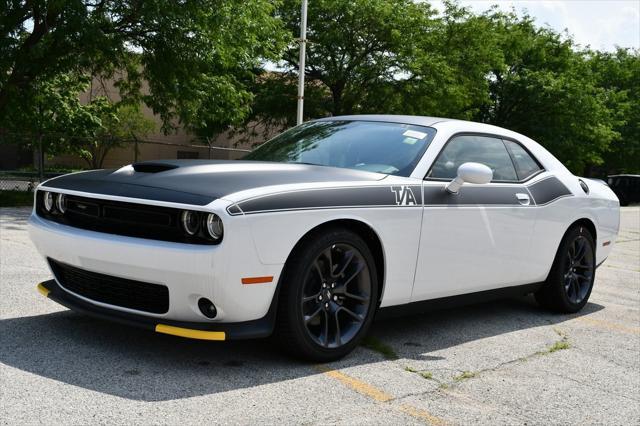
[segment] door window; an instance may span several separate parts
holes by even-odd
[[[511,153],[515,164],[517,174],[520,180],[524,180],[541,171],[542,169],[535,159],[519,144],[513,141],[505,140],[504,142]]]
[[[502,140],[497,138],[483,136],[469,135],[462,135],[454,138],[448,142],[440,153],[427,177],[431,178],[452,179],[456,177],[458,167],[464,163],[469,162],[474,162],[483,164],[491,168],[493,172],[493,181],[519,181],[511,158]]]

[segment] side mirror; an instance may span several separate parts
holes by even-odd
[[[490,182],[493,177],[493,171],[487,166],[481,163],[467,162],[459,166],[457,173],[457,177],[446,186],[446,190],[450,193],[457,194],[460,188],[465,182],[477,184],[485,184]]]

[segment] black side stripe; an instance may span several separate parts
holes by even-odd
[[[253,198],[229,206],[227,210],[230,215],[235,215],[297,210],[349,208],[406,207],[421,207],[424,203],[424,207],[469,206],[515,206],[528,207],[548,204],[559,198],[573,195],[556,177],[549,177],[528,186],[516,185],[488,187],[482,186],[463,186],[457,196],[447,193],[444,185],[424,185],[424,199],[421,185],[380,186],[369,186],[303,190],[280,193]],[[522,205],[518,200],[517,193],[527,193],[531,198],[529,206]]]
[[[560,198],[572,195],[571,191],[557,178],[553,176],[539,181],[527,187],[528,188],[534,200],[537,205],[546,205]]]
[[[504,205],[508,206],[515,205],[520,205],[515,194],[527,191],[524,187],[505,186],[503,187],[493,187],[489,188],[480,186],[463,186],[457,195],[453,195],[447,192],[442,185],[425,185],[424,190],[425,207],[436,206],[464,206],[487,205]]]
[[[230,215],[242,214],[237,210],[239,209],[246,214],[277,211],[333,208],[392,207],[422,207],[422,194],[420,185],[402,185],[400,186],[372,186],[336,188],[287,192],[246,200],[231,206],[227,209]]]

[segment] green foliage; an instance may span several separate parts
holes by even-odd
[[[575,173],[589,175],[596,172],[637,171],[640,166],[640,111],[638,107],[640,71],[638,52],[621,49],[612,54],[586,51],[578,48],[569,36],[538,25],[531,17],[501,12],[496,7],[482,14],[476,14],[452,1],[444,1],[444,12],[437,14],[425,3],[406,0],[320,0],[309,3],[308,48],[305,95],[305,118],[356,113],[382,113],[442,116],[491,123],[523,133],[545,146]],[[254,89],[256,96],[250,121],[251,125],[289,127],[295,114],[295,93],[298,46],[292,42],[282,58],[286,73],[281,77],[268,76],[257,80]],[[285,0],[278,13],[293,38],[299,30],[299,0]]]
[[[410,0],[316,0],[309,3],[307,36],[309,43],[307,49],[306,74],[311,86],[322,83],[327,89],[330,97],[329,112],[334,115],[358,112],[370,107],[362,104],[372,90],[385,85],[394,85],[399,72],[403,70],[406,59],[417,47],[422,31],[427,31],[433,11],[427,3],[417,3]],[[293,34],[299,33],[300,5],[299,0],[285,0],[279,11],[286,28]],[[298,67],[298,44],[292,44],[285,52],[283,60],[292,70]]]
[[[122,105],[148,105],[161,119],[165,133],[179,125],[209,143],[220,133],[237,126],[248,137],[266,136],[295,123],[300,0],[155,0],[49,1],[3,0],[0,27],[0,138],[43,148],[49,153],[78,152],[94,167],[117,142],[148,131],[139,113]],[[447,0],[440,14],[427,3],[410,0],[314,0],[309,2],[305,106],[305,119],[337,114],[382,113],[443,116],[491,123],[526,134],[545,146],[575,173],[640,172],[640,52],[623,48],[609,54],[580,49],[569,36],[538,25],[532,18],[492,9],[480,15]],[[114,80],[118,94],[111,99],[78,100],[94,78]],[[283,72],[265,72],[262,67],[266,60],[278,64]]]
[[[3,140],[8,142],[21,143],[36,148],[40,147],[51,154],[66,152],[70,141],[69,136],[84,131],[88,128],[96,128],[100,126],[100,122],[93,112],[94,106],[83,105],[77,95],[88,87],[88,79],[83,76],[65,74],[54,77],[49,80],[36,80],[22,91],[28,102],[16,102],[3,114],[2,118],[5,123]]]
[[[633,173],[640,174],[640,51],[619,48],[613,53],[593,52],[588,62],[595,76],[598,86],[604,90],[604,102],[611,113],[614,124],[613,129],[617,134],[610,146],[609,151],[604,154],[604,164],[608,167],[604,169],[610,173]]]
[[[68,150],[76,153],[85,160],[90,168],[102,168],[105,157],[112,149],[123,146],[127,142],[142,138],[154,130],[154,122],[143,115],[138,105],[133,105],[124,103],[112,104],[104,97],[99,97],[87,105],[100,121],[100,127],[84,128],[84,135],[75,137]]]
[[[503,61],[491,70],[489,91],[491,102],[486,105],[480,118],[488,122],[520,132],[538,141],[551,151],[573,171],[582,174],[590,166],[601,164],[611,142],[617,135],[614,130],[615,120],[610,110],[606,107],[604,90],[598,86],[596,77],[588,65],[585,52],[577,51],[571,40],[567,39],[547,28],[538,28],[528,16],[521,19],[512,14],[495,13],[490,17],[495,23],[496,48],[502,53]]]
[[[163,129],[168,132],[179,123],[196,133],[208,135],[230,124],[238,123],[248,113],[251,96],[245,85],[251,81],[254,69],[265,59],[274,59],[286,40],[280,22],[274,15],[274,3],[268,0],[184,0],[120,0],[86,1],[4,0],[0,27],[0,128],[5,132],[25,132],[34,130],[22,119],[18,124],[10,118],[15,110],[26,116],[36,116],[35,107],[41,94],[36,88],[49,87],[61,78],[82,80],[86,75],[113,78],[122,98],[134,102],[142,100],[163,118]],[[76,108],[63,90],[64,104]],[[56,115],[59,122],[66,110],[61,110]],[[93,120],[99,120],[102,112],[98,111]],[[96,104],[97,110],[105,109]]]

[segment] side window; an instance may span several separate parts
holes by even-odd
[[[456,177],[458,167],[465,162],[475,162],[484,164],[493,170],[493,181],[516,181],[518,180],[514,166],[510,156],[506,149],[502,140],[497,138],[471,135],[463,135],[456,137],[448,142],[440,153],[427,177],[434,178],[452,179]]]
[[[513,141],[505,140],[505,142],[513,157],[519,179],[522,180],[526,179],[542,170],[538,163],[531,156],[521,145]]]

